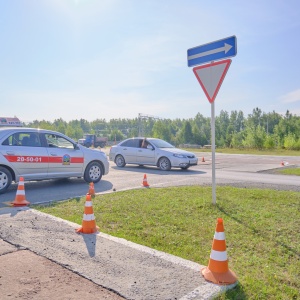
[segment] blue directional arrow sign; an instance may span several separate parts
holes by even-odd
[[[208,62],[220,60],[226,58],[235,56],[237,52],[236,36],[232,36],[227,38],[199,46],[192,48],[187,50],[188,68],[196,65],[200,65]]]

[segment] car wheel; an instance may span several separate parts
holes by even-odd
[[[115,162],[118,167],[124,167],[126,164],[124,157],[121,155],[117,155],[115,159]]]
[[[167,171],[171,169],[171,164],[169,159],[165,157],[161,157],[163,158],[160,158],[158,162],[158,166],[161,170],[166,171]]]
[[[103,173],[102,168],[102,166],[97,162],[91,162],[86,168],[84,175],[84,180],[87,182],[91,182],[95,183],[99,182],[101,178]]]
[[[12,180],[12,176],[9,170],[3,167],[0,167],[0,194],[5,193],[5,192],[11,184]]]

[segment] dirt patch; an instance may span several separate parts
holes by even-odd
[[[27,250],[20,250],[14,252],[8,253],[0,256],[0,294],[2,300],[13,299],[35,300],[52,299],[70,300],[95,299],[123,300],[124,298],[67,269],[43,257],[37,255]]]

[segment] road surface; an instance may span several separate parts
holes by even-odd
[[[274,174],[274,169],[298,166],[300,166],[300,157],[259,156],[253,155],[236,155],[222,154],[216,153],[216,181],[217,185],[231,185],[239,187],[249,187],[266,188],[297,191],[300,191],[300,176],[290,176]],[[212,174],[211,153],[197,153],[199,161],[198,165],[187,170],[175,169],[168,171],[162,171],[155,167],[141,167],[134,165],[127,165],[123,168],[117,168],[113,162],[111,162],[109,175],[103,176],[101,181],[95,185],[95,189],[96,193],[106,193],[110,192],[130,189],[141,188],[143,178],[145,173],[150,187],[159,187],[193,185],[211,185],[212,179]],[[83,196],[87,193],[89,186],[84,180],[76,178],[71,179],[30,182],[25,182],[25,187],[26,199],[32,204],[63,200]],[[0,195],[0,207],[7,207],[15,198],[17,188],[17,184],[13,184],[5,194]],[[285,166],[281,166],[283,162]]]

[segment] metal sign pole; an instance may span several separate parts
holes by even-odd
[[[235,56],[237,52],[237,44],[235,35],[227,38],[203,45],[188,49],[187,54],[188,67],[196,66],[202,64],[203,66],[194,67],[193,71],[205,94],[211,105],[211,135],[212,157],[212,203],[216,205],[216,187],[215,164],[215,112],[214,101],[228,70],[231,63],[231,59],[222,60],[222,59]],[[213,62],[217,60],[220,62]]]
[[[211,136],[212,154],[212,202],[215,206],[216,202],[216,187],[215,168],[215,113],[214,100],[211,104]]]

